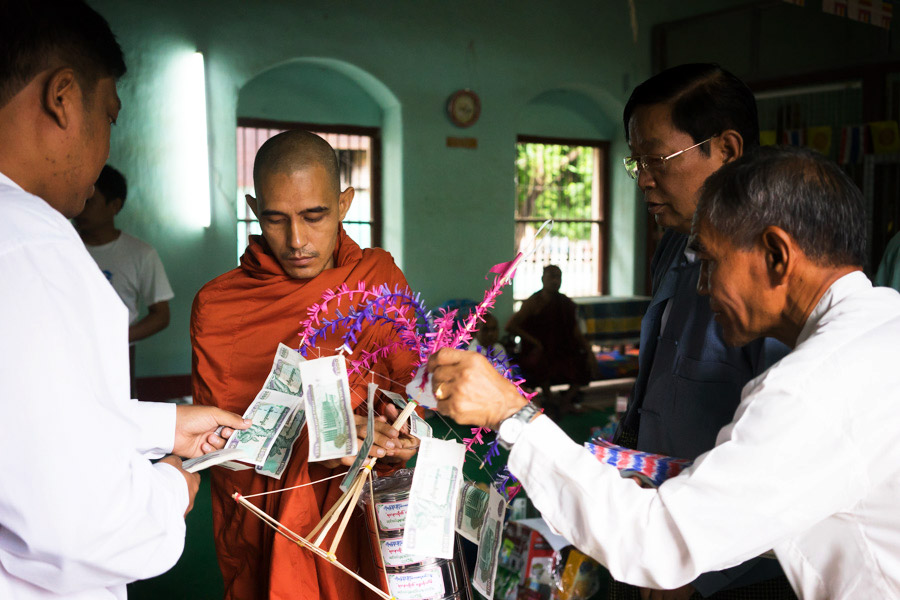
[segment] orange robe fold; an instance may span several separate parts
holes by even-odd
[[[212,280],[201,289],[194,300],[190,326],[193,355],[193,397],[196,404],[213,405],[242,415],[266,380],[279,342],[297,349],[299,342],[300,321],[306,319],[308,306],[320,302],[322,294],[345,283],[353,288],[362,280],[369,287],[382,284],[406,286],[406,280],[388,252],[380,249],[362,249],[340,228],[334,266],[311,280],[299,280],[288,277],[261,237],[253,236],[239,267]],[[226,600],[289,599],[370,600],[377,597],[351,577],[280,536],[230,498],[234,491],[247,495],[299,485],[345,471],[345,466],[334,470],[307,461],[309,440],[305,426],[294,444],[292,457],[280,481],[248,470],[235,472],[215,467],[211,471],[213,516],[217,553],[226,588]],[[338,478],[313,485],[251,500],[294,532],[305,536],[341,495]],[[356,510],[336,554],[345,566],[364,575],[369,581],[377,581],[363,515]],[[417,357],[412,351],[394,351],[372,369],[399,384],[408,383]],[[374,351],[397,337],[389,325],[365,325],[354,348],[354,357],[362,350]],[[366,387],[372,376],[350,376],[350,386],[356,412],[365,414]],[[322,356],[333,355],[340,342],[340,331],[315,344]],[[373,379],[382,387],[388,387],[387,380],[377,376]],[[347,315],[347,300],[340,304],[341,313]],[[402,391],[402,385],[392,385],[395,391]]]

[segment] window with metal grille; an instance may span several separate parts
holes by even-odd
[[[554,222],[552,231],[535,253],[518,268],[514,284],[514,299],[524,300],[542,287],[541,278],[544,266],[555,263],[562,271],[562,292],[571,297],[595,296],[605,292],[608,197],[608,164],[609,142],[520,136],[517,141],[515,231],[516,251],[526,251],[533,246],[535,234],[546,219],[552,218]]]
[[[255,195],[253,181],[253,163],[257,152],[264,142],[275,135],[289,129],[305,129],[322,137],[337,151],[341,190],[353,186],[355,193],[353,203],[343,222],[343,226],[352,239],[363,248],[378,246],[380,242],[380,153],[381,147],[380,132],[378,128],[346,126],[330,126],[300,123],[278,122],[244,118],[238,119],[237,132],[237,169],[238,173],[237,224],[238,260],[249,243],[249,236],[261,233],[258,221],[244,199],[246,194]]]

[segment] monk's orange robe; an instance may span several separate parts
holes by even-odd
[[[238,267],[204,285],[194,300],[191,319],[194,403],[213,405],[242,415],[266,380],[279,342],[297,349],[300,321],[306,318],[309,305],[319,302],[323,293],[345,283],[354,288],[362,280],[369,286],[382,284],[406,286],[406,280],[388,252],[380,249],[361,249],[340,229],[334,267],[307,281],[289,278],[260,236],[254,236]],[[216,548],[226,590],[225,598],[234,600],[285,599],[370,600],[377,597],[345,573],[279,535],[231,498],[234,491],[247,495],[313,482],[346,470],[346,466],[331,470],[307,461],[309,440],[305,426],[294,444],[292,457],[280,481],[257,474],[253,469],[236,472],[217,467],[212,468],[212,501]],[[255,504],[304,537],[341,495],[338,478],[306,487],[251,499]],[[363,515],[357,509],[336,553],[341,563],[372,581],[377,581]],[[372,369],[396,382],[408,383],[416,357],[412,352],[400,351],[379,362]],[[396,337],[388,325],[365,326],[354,349],[354,358],[363,350],[374,351]],[[349,376],[356,413],[364,414],[369,376]],[[322,356],[333,355],[341,342],[337,333],[315,344]],[[381,387],[389,387],[386,379],[374,377]],[[347,303],[341,303],[341,313],[347,315]]]

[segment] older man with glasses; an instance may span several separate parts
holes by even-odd
[[[714,172],[758,146],[759,134],[756,104],[751,91],[736,76],[712,64],[687,64],[669,69],[640,84],[633,92],[624,110],[625,131],[632,154],[624,159],[625,168],[636,181],[657,224],[666,230],[651,263],[653,299],[642,321],[639,372],[632,399],[614,441],[644,451],[692,459],[714,447],[718,431],[733,418],[743,386],[786,353],[787,348],[773,339],[761,339],[739,348],[726,347],[720,326],[714,322],[708,299],[695,292],[701,266],[686,245],[703,182]],[[704,574],[679,590],[649,592],[612,581],[610,598],[645,598],[681,599],[699,596],[725,599],[784,598],[795,597],[775,560],[755,559],[724,571]]]

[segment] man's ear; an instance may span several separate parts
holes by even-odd
[[[791,237],[781,228],[774,226],[770,226],[763,229],[761,241],[766,261],[766,266],[770,280],[773,285],[779,285],[784,282],[795,265],[796,259],[794,243]]]
[[[259,221],[258,201],[255,197],[249,194],[246,194],[245,197],[247,204],[255,216]]]
[[[111,201],[114,205],[116,216],[121,211],[124,205],[124,201],[120,198],[115,198]]]
[[[76,99],[83,102],[82,91],[76,79],[73,69],[66,67],[56,70],[50,75],[45,84],[42,99],[44,109],[60,128],[65,129],[69,126]]]
[[[723,164],[726,164],[742,156],[744,144],[741,134],[735,130],[730,129],[723,132],[718,136],[719,142],[718,146],[719,150],[722,154]]]
[[[355,191],[353,187],[349,187],[339,194],[339,220],[343,220],[350,208],[355,195]]]

